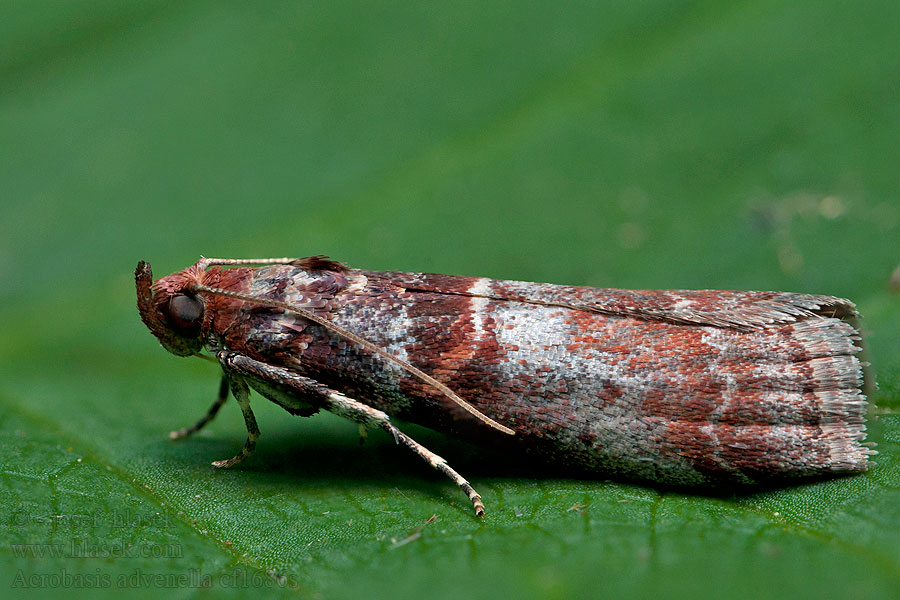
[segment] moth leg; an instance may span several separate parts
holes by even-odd
[[[240,406],[244,417],[246,427],[248,432],[248,436],[240,453],[230,459],[215,461],[211,464],[216,468],[229,468],[242,461],[253,453],[255,446],[260,434],[255,417],[250,407],[249,400],[249,388],[246,382],[240,377],[229,374],[225,376],[230,386],[232,393]]]
[[[174,440],[186,438],[201,429],[215,417],[221,407],[228,398],[229,387],[227,377],[223,376],[220,383],[218,395],[216,400],[210,407],[205,415],[192,425],[169,433],[169,437]]]
[[[405,446],[417,454],[433,467],[451,479],[466,493],[473,505],[477,516],[484,517],[484,506],[480,496],[466,479],[449,466],[443,458],[427,449],[391,424],[388,415],[330,389],[325,400],[325,408],[331,412],[367,427],[380,427],[392,435],[397,443]]]
[[[455,482],[466,494],[472,503],[477,517],[484,517],[485,512],[484,505],[480,496],[466,479],[449,466],[443,458],[432,452],[393,426],[389,421],[385,420],[380,423],[381,428],[392,434],[397,444],[401,443],[424,459],[434,468],[441,472]]]
[[[390,433],[398,444],[402,444],[425,460],[433,467],[451,479],[466,493],[473,505],[477,516],[484,517],[484,506],[480,496],[466,479],[449,466],[443,458],[432,452],[393,426],[387,414],[346,396],[315,381],[286,369],[266,364],[236,353],[223,351],[218,354],[219,360],[228,371],[270,385],[275,384],[289,388],[292,392],[304,397],[311,398],[328,411],[358,424],[365,428],[379,427]]]

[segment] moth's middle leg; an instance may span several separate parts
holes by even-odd
[[[240,377],[229,373],[226,376],[232,392],[242,411],[247,429],[248,436],[240,453],[230,459],[214,461],[212,465],[217,468],[229,468],[242,461],[253,453],[255,446],[260,434],[256,420],[249,403],[249,388],[246,382]]]
[[[218,358],[226,372],[236,375],[233,379],[238,380],[246,386],[242,377],[263,382],[268,385],[277,384],[292,391],[302,397],[311,398],[328,411],[356,423],[365,428],[381,428],[391,434],[397,443],[405,446],[452,480],[466,493],[473,505],[477,516],[484,517],[484,507],[480,495],[474,490],[469,482],[447,464],[443,458],[432,452],[399,430],[391,423],[388,414],[348,397],[313,380],[283,368],[270,365],[233,352],[222,351],[218,353]],[[258,437],[255,420],[252,421],[254,436],[248,419],[248,445]],[[248,402],[245,420],[249,411]]]

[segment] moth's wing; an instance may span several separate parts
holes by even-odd
[[[755,329],[819,317],[853,320],[857,315],[854,304],[848,300],[831,296],[778,292],[702,290],[629,290],[561,285],[434,274],[395,272],[370,272],[369,276],[381,276],[410,292],[420,291],[532,303],[540,305],[553,305],[617,316],[624,316],[683,324],[704,325],[742,329]]]

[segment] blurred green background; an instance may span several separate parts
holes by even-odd
[[[98,587],[109,596],[130,592],[184,597],[229,596],[339,597],[386,596],[550,598],[591,597],[896,597],[900,575],[900,301],[887,282],[900,259],[900,4],[893,2],[451,2],[152,2],[2,2],[0,25],[0,323],[0,587],[58,594],[62,588]],[[256,456],[233,472],[212,472],[208,462],[233,455],[246,435],[233,402],[202,435],[176,444],[165,434],[198,418],[215,396],[216,367],[167,355],[141,324],[134,306],[132,272],[138,259],[151,260],[157,277],[185,267],[201,255],[231,257],[328,255],[357,267],[439,272],[606,287],[779,289],[850,296],[859,306],[879,387],[869,435],[880,451],[875,468],[863,476],[737,496],[691,496],[613,482],[536,476],[483,460],[478,449],[410,425],[407,430],[469,477],[484,497],[489,516],[481,523],[455,487],[376,433],[360,448],[355,427],[324,414],[304,421],[256,399],[262,436]]]

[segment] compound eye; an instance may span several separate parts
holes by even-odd
[[[179,330],[187,334],[195,334],[199,328],[203,317],[203,304],[199,299],[193,296],[185,295],[178,295],[172,297],[165,306],[164,310],[167,320],[172,327]]]

